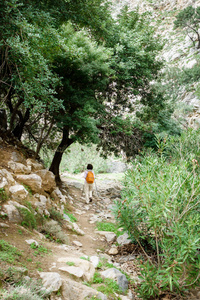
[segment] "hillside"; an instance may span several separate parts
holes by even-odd
[[[191,5],[195,8],[200,7],[200,1],[177,0],[171,1],[165,0],[161,1],[139,0],[113,0],[113,14],[117,15],[120,11],[123,5],[128,5],[129,9],[138,9],[140,13],[145,13],[149,12],[151,20],[151,24],[156,31],[156,34],[160,36],[160,40],[164,45],[162,52],[159,56],[164,62],[164,67],[162,71],[163,80],[162,81],[162,85],[166,87],[165,91],[169,96],[175,108],[174,117],[180,124],[184,128],[192,127],[197,129],[200,125],[200,111],[199,86],[199,82],[191,82],[187,84],[181,84],[179,80],[183,68],[187,70],[191,70],[198,64],[199,60],[200,50],[196,48],[187,34],[187,31],[182,29],[174,29],[174,22],[178,13],[184,9]]]

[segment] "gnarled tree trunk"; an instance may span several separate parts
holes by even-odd
[[[64,128],[63,131],[63,135],[62,140],[56,151],[52,161],[51,165],[49,169],[55,175],[55,179],[57,183],[61,182],[59,171],[59,167],[62,159],[62,156],[64,152],[73,142],[73,140],[69,138],[69,130],[68,128]]]

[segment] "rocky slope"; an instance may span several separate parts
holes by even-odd
[[[13,273],[23,282],[25,278],[27,283],[17,289],[20,299],[25,299],[30,292],[30,281],[40,279],[45,290],[42,299],[47,291],[50,295],[48,299],[66,300],[91,299],[95,298],[100,299],[132,299],[132,292],[127,279],[119,270],[113,267],[107,267],[102,262],[113,263],[112,256],[118,254],[119,250],[111,246],[117,238],[114,232],[98,232],[95,223],[99,221],[115,222],[111,213],[113,199],[119,197],[120,185],[115,181],[103,182],[98,186],[98,192],[94,198],[93,203],[86,205],[82,192],[82,182],[68,179],[64,175],[62,186],[56,187],[53,174],[44,168],[42,164],[23,155],[19,146],[14,147],[1,139],[0,146],[0,252],[1,286],[8,291],[0,292],[2,300],[9,296],[14,298],[13,282],[17,282],[17,278],[13,279]],[[111,298],[102,292],[96,290],[97,286],[92,280],[97,269],[101,274],[102,278],[112,278],[118,283],[122,291],[118,291],[119,295],[115,292]],[[127,243],[126,235],[117,240],[119,244]],[[72,222],[70,215],[76,218],[77,222]],[[10,245],[16,247],[9,253]],[[17,250],[15,262],[12,257]],[[114,265],[120,267],[119,262]],[[8,252],[8,258],[4,252]],[[127,296],[123,295],[126,290]],[[37,224],[33,220],[37,220]]]
[[[175,17],[179,11],[191,5],[194,7],[200,6],[200,0],[162,0],[164,1],[157,0],[153,1],[149,0],[113,0],[113,10],[115,15],[119,14],[120,8],[124,5],[128,5],[130,9],[134,9],[138,8],[140,13],[151,12],[152,24],[156,30],[157,34],[161,36],[165,44],[160,57],[165,61],[165,65],[163,72],[171,73],[173,78],[173,73],[184,67],[191,69],[199,60],[200,50],[195,48],[190,39],[183,30],[173,30]],[[200,128],[200,100],[196,93],[197,87],[199,86],[199,82],[195,83],[191,83],[189,87],[181,86],[179,90],[175,88],[175,101],[177,105],[174,116],[177,120],[178,118],[184,127]]]

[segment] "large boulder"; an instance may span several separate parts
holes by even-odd
[[[27,190],[25,189],[23,185],[17,184],[15,185],[10,187],[9,189],[10,195],[11,193],[11,198],[15,200],[22,200],[26,199],[26,198],[28,194]]]
[[[39,272],[39,276],[41,277],[43,286],[50,292],[56,292],[61,288],[62,284],[62,280],[60,274],[59,274],[55,272]]]
[[[28,166],[30,167],[32,172],[33,172],[44,169],[44,166],[40,163],[38,163],[38,162],[34,160],[29,158],[29,159],[26,160],[26,162],[27,166]]]
[[[26,166],[23,164],[18,162],[10,161],[8,163],[8,167],[14,172],[12,173],[19,174],[30,174],[31,172],[31,168]]]
[[[75,281],[74,281],[70,279],[65,280],[67,281],[63,281],[62,289],[62,293],[63,299],[68,300],[80,300],[91,299],[92,297],[96,299],[107,300],[107,296],[102,293],[97,291],[92,288]]]
[[[40,176],[36,174],[33,173],[29,175],[16,175],[16,179],[17,181],[26,185],[30,187],[33,192],[40,192],[41,190],[42,184],[42,180]]]
[[[30,211],[27,207],[22,205],[15,201],[8,201],[8,203],[4,205],[3,204],[3,209],[6,213],[8,217],[9,221],[9,222],[14,223],[20,223],[22,222],[22,218],[19,212],[19,209],[17,208],[21,208],[25,209],[30,212]]]
[[[90,281],[93,277],[95,272],[95,268],[92,263],[86,260],[71,256],[65,256],[67,257],[62,257],[58,259],[58,263],[64,263],[64,267],[62,266],[58,269],[63,271],[76,276],[77,277],[83,278],[83,280]],[[66,263],[68,262],[73,263],[73,266],[67,266]]]
[[[5,169],[1,169],[0,172],[1,175],[6,178],[7,181],[9,185],[13,185],[17,183],[16,182],[11,173]]]
[[[12,151],[11,159],[12,161],[24,164],[26,165],[26,161],[24,157],[23,157],[21,153],[14,151],[13,153]]]
[[[45,169],[41,169],[43,170],[39,170],[35,172],[35,173],[41,177],[42,181],[42,187],[46,192],[51,193],[56,187],[55,176],[52,172]]]

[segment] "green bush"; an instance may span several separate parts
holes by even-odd
[[[135,160],[131,169],[126,174],[125,186],[123,192],[123,201],[117,201],[115,214],[117,219],[128,232],[133,241],[139,244],[143,253],[145,253],[145,260],[141,267],[141,276],[142,280],[139,291],[142,298],[147,299],[152,296],[154,297],[165,291],[169,291],[181,292],[190,287],[198,283],[200,278],[200,258],[198,254],[199,245],[200,223],[200,217],[199,213],[200,207],[199,155],[199,136],[196,132],[191,130],[182,134],[179,139],[175,138],[171,141],[165,140],[159,143],[160,148],[157,154],[153,154],[145,155]],[[156,256],[154,260],[150,258],[149,252],[155,252]]]
[[[23,224],[21,225],[27,227],[31,229],[35,229],[37,227],[37,223],[33,212],[28,209],[22,207],[18,207],[18,209],[22,218],[23,219],[21,224]]]

